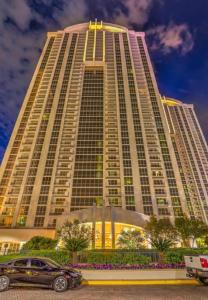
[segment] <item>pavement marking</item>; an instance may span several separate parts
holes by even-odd
[[[202,285],[197,280],[193,279],[178,279],[174,280],[88,280],[82,282],[83,285],[88,285],[92,286],[101,285]]]

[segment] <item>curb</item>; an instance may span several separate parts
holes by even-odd
[[[97,285],[201,285],[197,280],[193,279],[177,279],[175,280],[87,280],[82,282],[82,285],[96,286]]]

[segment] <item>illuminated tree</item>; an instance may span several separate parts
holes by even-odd
[[[22,249],[25,250],[37,250],[50,249],[54,249],[57,243],[57,240],[49,238],[48,238],[41,236],[34,236],[34,237],[29,240],[29,241],[24,244]]]
[[[177,218],[175,221],[176,231],[177,229],[178,234],[183,242],[183,245],[186,247],[190,247],[188,246],[194,247],[196,240],[196,239],[201,238],[207,235],[208,235],[208,228],[206,224],[202,221],[197,219],[191,219],[187,217],[180,217],[182,218]],[[190,246],[190,241],[192,241],[191,244]]]
[[[151,246],[159,251],[160,257],[160,261],[163,261],[164,256],[164,252],[175,245],[178,241],[178,236],[175,227],[171,224],[170,220],[166,218],[158,220],[155,216],[151,216],[150,221],[146,222],[145,230],[146,236],[147,239]]]
[[[90,227],[82,223],[81,223],[77,220],[76,220],[72,222],[66,222],[58,232],[60,239],[63,244],[65,249],[66,249],[72,253],[72,261],[74,264],[78,262],[78,257],[77,253],[80,251],[84,250],[89,247],[90,242],[92,237],[92,231]]]
[[[141,233],[141,231],[134,229],[136,230],[132,230],[128,229],[130,230],[122,230],[118,238],[118,240],[117,244],[120,248],[129,249],[134,249],[143,248],[145,247],[144,242],[145,240]]]

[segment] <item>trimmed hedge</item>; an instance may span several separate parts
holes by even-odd
[[[80,256],[80,262],[88,263],[101,264],[124,264],[122,265],[131,264],[143,264],[145,265],[150,263],[151,262],[151,258],[143,255],[139,255],[136,253],[127,253],[129,252],[123,253],[119,253],[113,252],[115,253],[103,252],[96,252],[90,251]]]
[[[119,253],[113,252],[115,253],[103,252],[99,253],[99,252],[88,251],[80,255],[80,262],[84,263],[101,264],[120,264],[126,265],[141,264],[146,265],[151,263],[151,258],[143,255],[139,255],[136,253],[129,252]],[[70,253],[66,251],[44,250],[31,250],[29,251],[23,251],[19,254],[11,255],[0,256],[0,263],[5,262],[17,258],[26,256],[41,257],[46,257],[51,259],[57,262],[62,265],[69,264],[73,261]]]
[[[80,256],[80,262],[96,264],[121,264],[125,265],[132,264],[130,265],[137,264],[142,264],[146,265],[151,262],[151,258],[143,255],[139,255],[135,253],[106,253],[92,252],[90,251]],[[41,257],[46,257],[51,259],[57,262],[62,265],[69,264],[72,262],[70,254],[66,251],[43,250],[33,250],[29,251],[24,251],[19,254],[14,255],[10,255],[0,256],[0,263],[5,262],[17,258],[26,256]]]
[[[71,263],[72,259],[72,258],[71,254],[67,251],[63,251],[49,250],[32,250],[30,251],[25,253],[24,255],[28,256],[32,256],[45,257],[49,258],[53,260],[62,265],[66,264]]]
[[[103,264],[126,265],[144,265],[146,266],[152,262],[152,260],[150,256],[143,255],[136,252],[120,252],[112,251],[114,252],[106,251],[99,252],[97,251],[86,251],[79,254],[80,263],[93,264]],[[62,265],[69,264],[72,262],[72,258],[71,254],[67,251],[45,250],[30,250],[24,251],[18,254],[0,256],[0,263],[8,261],[12,259],[29,256],[38,257],[46,257],[51,259]],[[208,249],[189,249],[175,248],[167,251],[165,255],[165,263],[170,264],[179,264],[184,263],[184,255],[208,254]]]
[[[69,252],[65,251],[46,250],[33,250],[29,251],[23,251],[19,254],[10,255],[0,256],[0,263],[3,263],[8,261],[12,259],[24,257],[31,257],[29,256],[36,257],[46,257],[51,259],[62,265],[66,264],[71,263],[71,255]]]
[[[18,254],[14,255],[0,255],[0,263],[4,263],[11,260],[16,258],[20,258],[20,255]]]
[[[165,255],[165,262],[168,263],[183,263],[184,261],[184,256],[189,255],[207,254],[208,254],[208,249],[185,249],[177,248],[179,249],[169,250],[167,251]]]

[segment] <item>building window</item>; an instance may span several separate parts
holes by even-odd
[[[34,227],[43,227],[44,223],[44,217],[37,217],[35,218]]]

